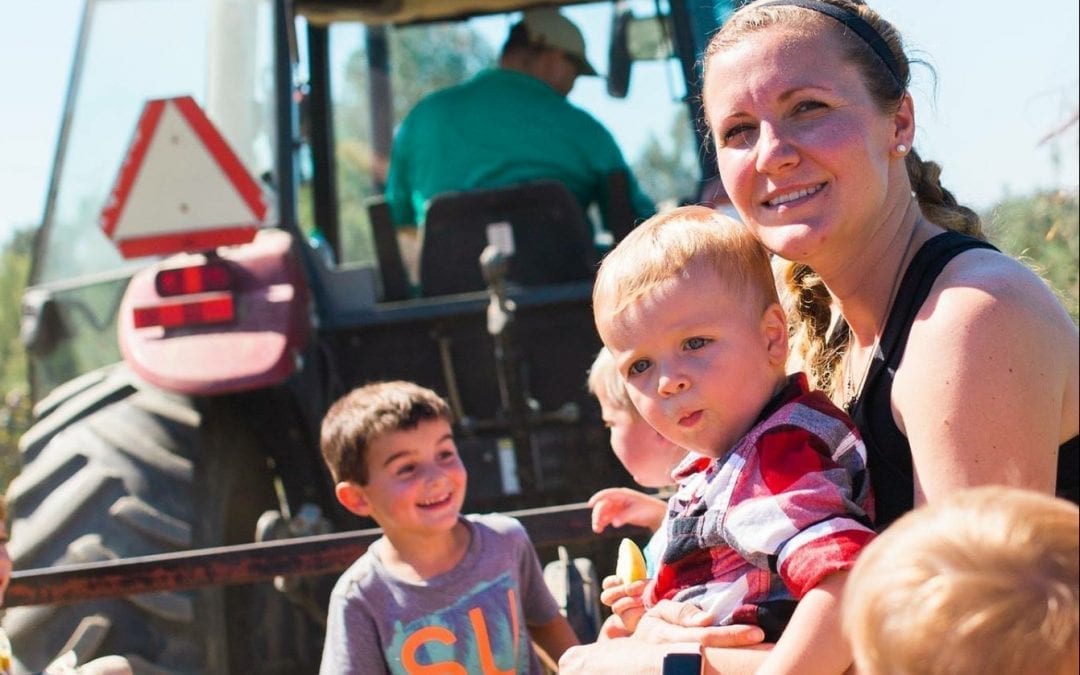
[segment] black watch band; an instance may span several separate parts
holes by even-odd
[[[702,655],[699,650],[698,652],[670,653],[665,655],[663,659],[662,675],[701,675],[703,662]]]

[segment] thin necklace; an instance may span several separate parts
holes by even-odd
[[[858,380],[853,379],[851,367],[851,355],[854,332],[849,327],[846,350],[844,356],[844,410],[850,414],[866,382],[874,359],[878,352],[882,335],[894,302],[900,281],[906,271],[905,262],[919,227],[919,223],[916,219],[902,254],[900,265],[897,269],[882,317],[881,321],[874,326],[875,337],[868,356],[864,363]]]

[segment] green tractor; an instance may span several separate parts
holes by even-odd
[[[550,181],[447,196],[442,207],[450,234],[421,266],[421,296],[411,291],[380,194],[393,128],[419,97],[490,66],[510,25],[534,0],[87,0],[45,212],[23,308],[22,336],[30,357],[36,423],[21,439],[23,469],[9,489],[15,568],[26,571],[371,527],[337,505],[317,447],[320,419],[331,402],[354,386],[379,379],[409,379],[439,391],[452,405],[460,451],[470,473],[468,511],[504,511],[579,503],[600,487],[633,484],[611,452],[597,406],[583,386],[587,369],[599,346],[590,311],[591,278],[602,251],[632,226],[619,199],[626,177],[611,176],[606,232]],[[322,647],[322,615],[332,578],[314,577],[291,583],[210,587],[8,609],[2,624],[12,638],[17,668],[34,672],[74,645],[83,657],[124,653],[141,672],[226,673],[316,672]],[[554,3],[584,31],[591,62],[607,65],[607,78],[581,78],[570,98],[611,127],[647,192],[659,204],[704,200],[716,173],[701,138],[698,65],[700,51],[731,6],[679,0]],[[486,246],[491,223],[510,223],[517,241],[513,254]],[[612,540],[571,547],[606,567],[615,559]],[[557,239],[528,235],[538,221]],[[539,550],[545,562],[559,555],[550,545]]]

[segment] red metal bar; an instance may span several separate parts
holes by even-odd
[[[5,606],[60,604],[106,597],[115,597],[151,592],[184,590],[210,585],[224,585],[270,581],[276,576],[306,576],[342,572],[382,533],[377,529],[364,530],[249,544],[204,549],[102,562],[15,571],[5,597]],[[628,527],[607,530],[599,536],[591,531],[589,506],[581,503],[508,512],[506,513],[521,520],[536,548],[613,537],[639,537],[649,534],[644,528]]]

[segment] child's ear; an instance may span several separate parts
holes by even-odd
[[[347,481],[342,481],[335,484],[335,494],[339,502],[349,511],[357,515],[366,517],[371,515],[371,507],[365,495],[363,487],[355,483]]]
[[[786,364],[788,357],[788,329],[785,314],[779,304],[773,302],[764,312],[761,323],[762,333],[766,341],[767,350],[772,364],[782,366]]]

